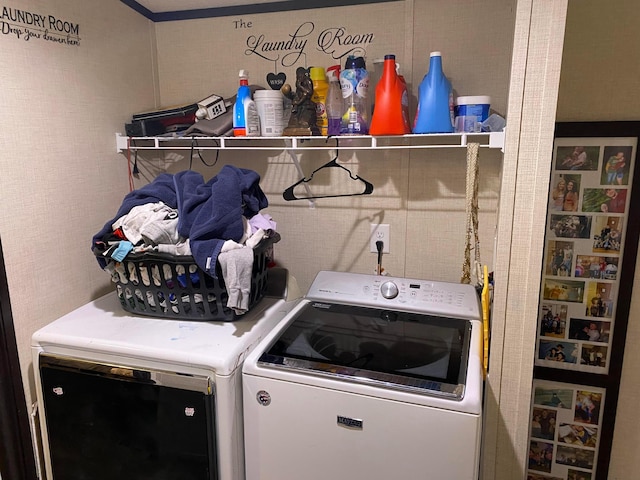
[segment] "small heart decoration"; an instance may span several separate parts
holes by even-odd
[[[274,90],[280,90],[283,85],[285,84],[286,80],[286,74],[284,73],[274,74],[276,73],[269,73],[266,78],[269,86]]]

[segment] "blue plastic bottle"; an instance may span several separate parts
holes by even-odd
[[[430,57],[429,71],[425,76],[419,87],[418,107],[415,118],[413,132],[416,133],[449,133],[454,131],[453,104],[453,96],[451,84],[444,74],[442,67],[442,60],[440,52],[431,52]]]

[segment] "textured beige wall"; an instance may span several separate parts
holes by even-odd
[[[427,2],[391,2],[369,7],[341,7],[276,14],[255,15],[163,23],[156,25],[161,100],[165,104],[190,101],[213,92],[230,97],[236,90],[238,68],[249,69],[251,83],[266,86],[265,77],[269,72],[284,72],[292,82],[296,66],[344,64],[317,48],[317,32],[340,26],[353,34],[375,33],[375,40],[365,48],[368,67],[372,69],[372,60],[394,52],[412,93],[412,113],[415,109],[417,88],[427,70],[430,50],[442,50],[445,71],[460,94],[485,94],[492,95],[494,107],[504,115],[506,108],[515,1],[495,0],[489,4],[469,1],[457,2],[440,0]],[[305,202],[285,202],[281,192],[300,177],[286,154],[221,152],[215,168],[196,166],[209,179],[226,163],[252,168],[261,174],[261,184],[270,202],[269,212],[277,221],[283,239],[277,247],[278,261],[291,270],[305,292],[319,269],[374,272],[376,256],[368,250],[369,223],[388,223],[391,227],[391,253],[384,256],[383,265],[392,275],[459,281],[463,256],[465,233],[465,151],[341,151],[339,161],[375,185],[372,196],[319,200],[314,210]],[[482,150],[480,171],[480,227],[482,260],[492,264],[498,192],[500,185],[501,151]],[[247,53],[247,37],[264,35],[266,40],[285,39],[301,25],[313,24],[313,33],[308,35],[305,56],[289,67]],[[306,175],[331,158],[329,153],[303,152],[300,160]],[[170,172],[184,169],[186,164],[183,160],[167,166]],[[481,32],[493,32],[490,39]],[[347,49],[337,49],[334,57]]]
[[[213,92],[227,96],[235,93],[237,69],[248,68],[253,83],[261,83],[275,65],[244,54],[246,38],[253,32],[284,36],[302,22],[311,21],[320,29],[340,25],[359,32],[376,32],[376,41],[366,49],[368,59],[395,52],[414,96],[427,67],[429,50],[443,51],[445,71],[460,95],[489,94],[497,111],[514,115],[503,169],[501,152],[482,150],[480,166],[480,228],[483,261],[500,267],[498,334],[492,361],[492,433],[486,478],[514,479],[524,464],[524,435],[518,430],[528,416],[528,387],[533,351],[533,321],[526,313],[537,278],[528,276],[528,265],[540,265],[542,227],[532,215],[546,202],[547,164],[538,160],[548,157],[557,81],[556,63],[561,47],[555,39],[562,34],[564,2],[549,0],[518,0],[519,14],[516,20],[515,0],[470,1],[403,1],[367,7],[344,7],[275,15],[250,16],[252,29],[241,28],[230,18],[161,23],[154,26],[116,0],[89,3],[73,0],[51,2],[23,0],[21,8],[64,16],[82,25],[83,43],[79,49],[31,43],[1,37],[0,97],[9,114],[0,119],[7,135],[0,137],[5,155],[0,159],[2,212],[0,222],[21,359],[26,379],[30,364],[29,345],[33,331],[109,288],[88,250],[89,238],[116,209],[127,189],[124,156],[114,153],[114,135],[132,113],[151,107],[192,101]],[[464,150],[426,151],[342,152],[339,160],[375,185],[375,195],[319,201],[314,210],[305,202],[284,202],[280,192],[299,177],[287,155],[222,151],[214,168],[195,165],[207,177],[213,176],[225,162],[258,170],[283,238],[276,251],[277,260],[292,271],[305,291],[318,269],[373,272],[375,256],[368,251],[369,222],[391,224],[391,253],[383,261],[390,274],[459,281],[464,235]],[[140,160],[142,183],[162,171],[174,172],[189,167],[183,154],[155,152]],[[306,173],[330,158],[329,152],[306,152],[299,158]],[[329,56],[309,46],[305,65],[331,65]],[[536,112],[519,131],[524,106]],[[29,128],[15,130],[25,119],[25,105],[29,105]],[[48,243],[59,236],[64,226],[64,245]],[[72,128],[59,120],[64,110]],[[212,152],[203,154],[208,163],[216,160]],[[501,342],[509,355],[503,360]],[[518,31],[513,56],[514,28]],[[291,80],[294,67],[285,71]],[[509,98],[509,83],[516,92]]]
[[[620,0],[610,1],[605,4],[596,0],[570,0],[568,12],[557,115],[558,121],[599,121],[640,120],[640,60],[637,49],[640,44],[640,4],[635,0]],[[637,406],[640,401],[640,375],[638,367],[640,363],[640,295],[632,296],[616,423],[609,475],[609,480],[624,480],[637,477],[640,470],[640,433],[637,428]],[[640,257],[635,271],[634,292],[640,288]]]
[[[154,102],[151,47],[153,40],[150,23],[117,0],[94,2],[71,0],[51,2],[25,0],[12,3],[11,7],[79,24],[80,46],[63,45],[33,38],[27,41],[10,34],[0,35],[0,104],[2,108],[0,119],[0,206],[0,227],[19,353],[28,397],[31,391],[30,337],[34,331],[67,312],[106,292],[108,280],[98,267],[89,249],[92,235],[105,223],[105,212],[116,209],[128,187],[126,163],[123,156],[116,154],[114,133],[121,130],[130,110],[149,106]]]
[[[640,62],[637,51],[640,35],[637,26],[640,21],[640,4],[635,0],[611,0],[604,4],[597,0],[570,0],[567,20],[557,117],[558,121],[615,121],[632,120],[636,121],[640,119],[640,98],[637,94],[640,89]]]

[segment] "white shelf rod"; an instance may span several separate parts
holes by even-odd
[[[411,134],[399,136],[344,136],[325,139],[325,145],[319,142],[325,137],[172,137],[127,137],[116,133],[116,143],[117,151],[122,152],[128,149],[135,150],[156,150],[160,149],[177,150],[189,150],[193,149],[206,150],[302,150],[306,149],[325,150],[376,150],[420,149],[466,148],[467,143],[480,140],[485,142],[479,144],[481,148],[500,149],[504,151],[505,131],[486,133],[419,134]],[[415,143],[427,140],[432,141],[439,138],[445,139],[450,142],[457,139],[456,143]],[[381,138],[396,142],[392,144],[381,142]],[[334,140],[338,140],[338,145],[328,145]],[[273,145],[277,141],[283,141],[282,145]],[[141,146],[135,143],[142,142]]]

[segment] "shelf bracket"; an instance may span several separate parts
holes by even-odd
[[[505,127],[502,131],[498,132],[491,132],[489,136],[489,148],[499,148],[503,154],[504,152],[504,146],[506,129]]]
[[[127,150],[128,148],[128,137],[118,133],[115,134],[116,138],[116,151],[117,153],[121,153]]]

